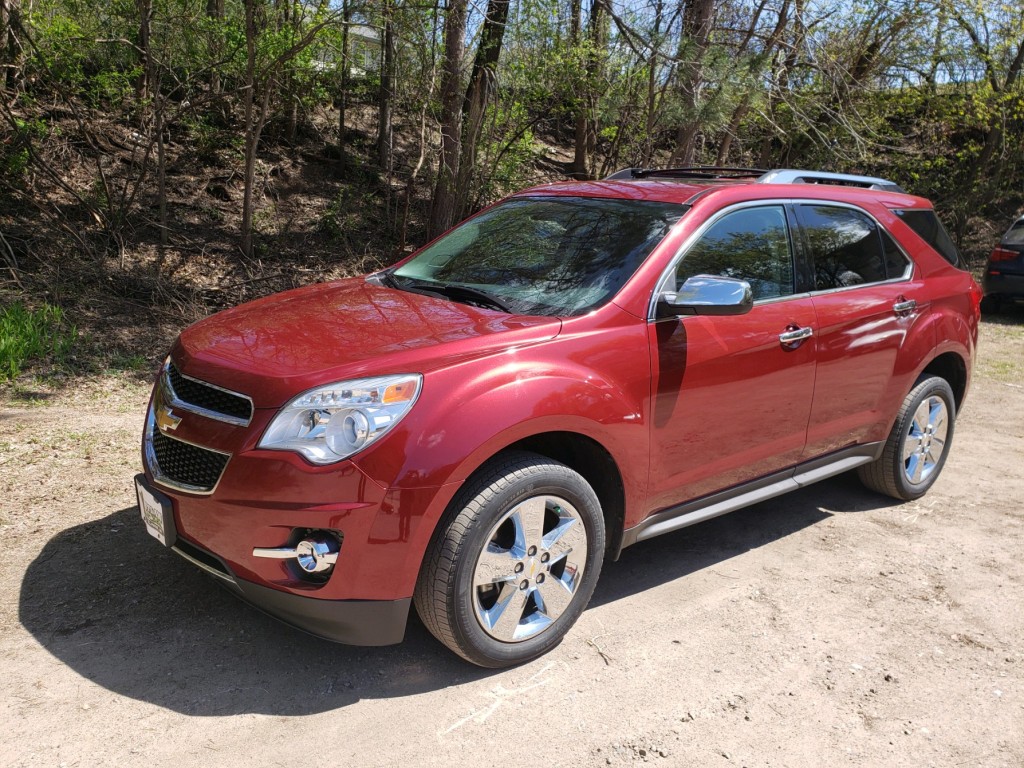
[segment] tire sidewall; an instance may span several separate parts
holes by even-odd
[[[475,663],[490,667],[503,666],[524,662],[542,655],[558,644],[586,607],[596,586],[604,554],[604,524],[599,502],[595,493],[582,477],[563,465],[549,463],[536,468],[528,476],[516,478],[487,499],[474,520],[460,554],[465,553],[456,564],[449,606],[460,645],[472,656]],[[473,581],[477,559],[487,542],[493,526],[512,508],[528,498],[544,495],[561,496],[578,510],[587,534],[587,554],[583,576],[571,603],[564,613],[537,636],[520,642],[508,643],[497,640],[486,633],[476,618]],[[490,486],[475,497],[488,493]]]

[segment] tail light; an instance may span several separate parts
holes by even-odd
[[[1021,254],[1016,251],[1001,247],[996,247],[992,252],[989,258],[990,263],[1016,260]]]
[[[981,303],[983,296],[981,289],[972,278],[969,290],[971,306],[971,312],[972,316],[976,322],[980,319],[981,311]]]

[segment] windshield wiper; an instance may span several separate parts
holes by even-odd
[[[438,291],[452,299],[464,299],[468,303],[474,303],[511,314],[515,313],[504,301],[485,291],[472,287],[459,284],[442,284],[438,286]]]
[[[487,308],[495,309],[510,314],[515,314],[511,307],[502,300],[485,291],[470,286],[426,281],[420,281],[405,277],[400,278],[405,282],[400,283],[393,274],[385,272],[383,280],[390,286],[409,291],[442,296],[453,300]]]

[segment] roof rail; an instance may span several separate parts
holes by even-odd
[[[905,190],[890,180],[860,175],[788,169],[780,169],[768,172],[756,179],[760,183],[785,184],[829,184],[860,187],[877,190],[903,193]]]
[[[762,176],[767,172],[763,169],[717,166],[690,166],[688,167],[651,168],[625,168],[610,175],[604,180],[620,180],[650,178],[671,178],[709,180],[719,180],[748,179]]]

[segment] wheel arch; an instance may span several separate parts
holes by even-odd
[[[619,464],[609,449],[595,438],[577,431],[567,430],[548,430],[521,437],[505,444],[483,457],[478,457],[471,469],[465,472],[465,479],[459,483],[460,488],[470,484],[493,463],[509,452],[523,451],[536,454],[560,462],[580,474],[594,490],[601,505],[605,526],[606,543],[605,554],[616,561],[621,553],[627,502],[627,489]],[[442,518],[459,495],[455,493],[442,514]],[[437,534],[436,526],[428,539],[432,540]]]
[[[617,560],[621,550],[625,516],[625,488],[621,472],[612,454],[596,440],[576,432],[559,431],[536,434],[513,443],[497,455],[506,451],[521,450],[538,454],[562,463],[581,475],[595,491],[600,502],[605,523],[606,555]]]
[[[947,351],[936,356],[924,366],[917,379],[927,375],[937,376],[945,380],[953,391],[956,409],[958,414],[966,395],[968,384],[968,375],[967,364],[962,355],[952,351]]]

